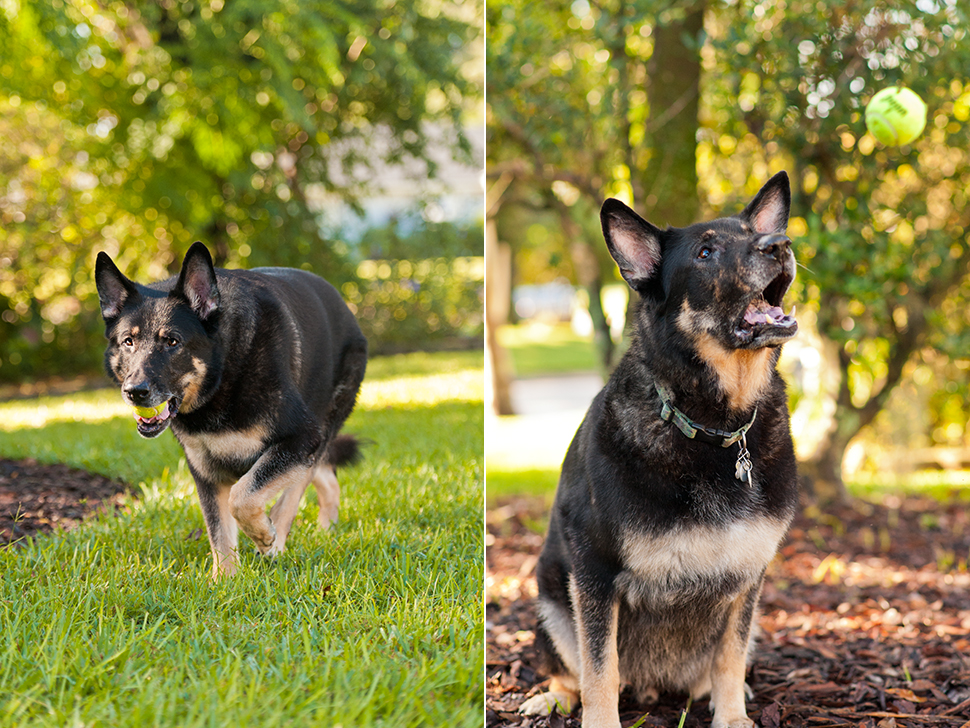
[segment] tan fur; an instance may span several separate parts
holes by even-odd
[[[340,488],[335,472],[332,466],[326,463],[318,463],[313,472],[312,479],[317,495],[319,508],[318,523],[321,529],[327,530],[338,520],[339,510]]]
[[[733,409],[746,412],[758,401],[762,393],[771,382],[773,370],[770,347],[751,350],[739,349],[731,350],[724,347],[709,334],[703,333],[697,337],[696,343],[698,355],[716,373],[720,387],[727,397],[728,405]]]
[[[214,537],[211,529],[207,529],[208,531],[213,559],[213,567],[212,576],[214,580],[223,575],[232,575],[238,570],[238,530],[236,522],[231,516],[229,504],[229,487],[223,487],[218,490],[216,495],[221,516],[222,528],[218,529]]]
[[[720,388],[727,398],[729,408],[748,412],[772,380],[773,366],[770,347],[752,350],[726,348],[710,333],[719,324],[709,313],[693,310],[685,299],[677,319],[677,326],[694,341],[698,355],[716,375]]]
[[[276,530],[276,539],[269,551],[266,551],[267,555],[276,555],[285,551],[285,543],[299,509],[300,503],[309,482],[297,480],[284,489],[270,511],[270,519]]]
[[[538,612],[548,635],[552,640],[556,650],[561,659],[563,664],[572,676],[580,675],[579,647],[571,614],[561,605],[551,600],[540,598],[538,604]],[[573,688],[578,691],[578,684]]]
[[[182,435],[180,441],[193,466],[211,476],[204,466],[204,455],[209,454],[218,459],[229,460],[245,460],[255,456],[264,450],[269,431],[265,425],[258,424],[246,429],[227,432],[207,433],[192,435]]]
[[[617,639],[619,608],[618,602],[613,601],[609,632],[605,642],[603,663],[598,666],[585,649],[587,638],[584,627],[580,596],[576,587],[574,577],[570,576],[570,591],[575,609],[576,628],[579,642],[580,662],[580,694],[583,706],[582,728],[620,728],[618,704],[620,687],[619,661]]]
[[[193,370],[185,374],[180,381],[183,387],[183,397],[178,409],[183,412],[191,412],[196,406],[198,402],[198,395],[207,374],[207,368],[205,362],[201,359],[197,357],[192,357]]]
[[[562,715],[570,714],[579,701],[578,686],[572,678],[568,676],[564,678],[553,677],[546,692],[536,695],[524,702],[518,710],[522,713],[528,715],[551,715],[555,709]]]
[[[787,524],[781,521],[765,518],[756,520],[737,522],[723,528],[695,525],[688,529],[670,531],[658,536],[643,535],[635,533],[624,534],[622,548],[624,565],[641,580],[649,582],[663,582],[670,578],[692,578],[729,573],[743,573],[753,578],[761,572],[774,556],[779,542],[787,529]]]
[[[711,728],[750,728],[755,724],[746,716],[745,695],[745,675],[750,642],[742,642],[739,631],[745,600],[743,596],[737,599],[733,605],[723,637],[715,652],[711,672],[711,701],[714,711],[714,719]]]
[[[260,466],[262,458],[231,488],[229,499],[230,511],[241,528],[254,542],[261,553],[269,555],[281,552],[284,545],[282,540],[276,545],[277,535],[276,530],[266,513],[266,508],[270,501],[283,491],[292,487],[305,488],[311,478],[311,467],[295,467],[285,472],[272,481],[265,483],[256,491],[252,491],[252,475]]]

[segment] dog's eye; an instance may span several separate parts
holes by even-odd
[[[698,251],[697,255],[697,259],[701,260],[705,260],[711,257],[713,250],[708,246],[704,246]]]
[[[175,348],[175,347],[179,346],[180,342],[177,338],[169,337],[166,341],[167,345],[171,348]]]
[[[131,336],[127,336],[122,340],[122,344],[126,347],[131,348],[134,344],[133,338]]]

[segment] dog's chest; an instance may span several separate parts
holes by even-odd
[[[189,462],[195,469],[208,478],[217,482],[228,482],[239,478],[250,469],[266,448],[267,429],[260,424],[246,429],[214,433],[180,434],[178,438],[183,447]]]
[[[624,571],[621,581],[625,592],[632,601],[642,600],[676,602],[691,595],[698,596],[702,594],[717,598],[731,598],[759,579],[775,553],[788,525],[786,521],[767,517],[732,522],[723,526],[692,525],[682,526],[660,533],[649,533],[630,530],[622,535],[621,554]]]

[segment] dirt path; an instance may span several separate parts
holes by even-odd
[[[747,680],[756,697],[748,703],[749,716],[763,728],[851,726],[862,728],[970,728],[970,508],[965,499],[942,504],[933,500],[890,498],[879,506],[859,502],[822,513],[801,514],[793,525],[779,557],[771,564],[762,604],[762,636]],[[545,682],[537,672],[533,642],[535,581],[533,571],[543,538],[534,531],[545,513],[537,500],[508,501],[487,514],[486,637],[486,726],[580,728],[581,708],[568,717],[527,718],[515,712],[519,704]],[[622,725],[677,727],[687,696],[666,694],[655,706],[639,706],[625,693],[620,700]],[[695,702],[685,720],[685,728],[710,725],[707,699]]]

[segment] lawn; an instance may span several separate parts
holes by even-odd
[[[597,353],[590,337],[582,337],[574,333],[569,324],[559,324],[552,326],[542,323],[526,323],[501,327],[498,332],[499,343],[508,351],[517,377],[524,377],[598,370]]]
[[[0,404],[0,457],[67,463],[126,480],[134,489],[125,511],[24,545],[0,549],[0,623],[5,639],[0,648],[0,726],[444,726],[481,725],[483,704],[482,581],[483,394],[482,355],[478,353],[395,356],[371,362],[358,406],[344,429],[371,440],[363,464],[341,472],[342,498],[340,520],[333,532],[320,533],[315,526],[317,506],[310,488],[284,554],[273,562],[262,559],[241,535],[242,565],[237,577],[214,584],[209,577],[210,547],[183,454],[169,433],[151,442],[138,438],[129,413],[115,390]]]

